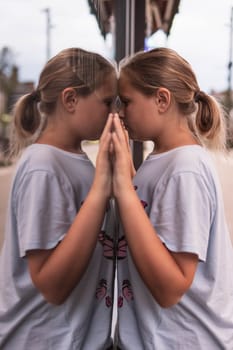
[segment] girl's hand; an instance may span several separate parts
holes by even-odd
[[[123,123],[121,122],[123,130],[123,131],[125,135],[126,142],[128,146],[128,152],[130,157],[131,163],[131,178],[133,178],[135,176],[136,172],[133,161],[130,145],[129,135],[127,129],[125,128]]]
[[[96,170],[93,185],[99,191],[108,199],[112,194],[112,166],[110,156],[110,152],[112,140],[111,132],[112,128],[113,120],[113,115],[110,113],[99,142],[99,148],[96,160]]]
[[[116,198],[121,192],[133,187],[132,186],[132,178],[135,174],[135,170],[133,164],[130,147],[129,144],[129,140],[128,133],[123,126],[119,118],[118,114],[114,114],[113,121],[113,125],[114,129],[112,132],[112,140],[113,150],[114,156],[112,157],[113,169],[113,191]]]

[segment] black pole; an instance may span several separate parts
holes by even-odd
[[[114,1],[115,25],[115,58],[118,63],[122,58],[123,58],[140,50],[144,49],[145,29],[145,0],[127,0],[123,1]],[[135,168],[138,169],[143,160],[143,142],[134,141],[132,144],[133,158]]]
[[[232,105],[231,91],[232,89],[232,42],[233,18],[233,6],[231,9],[230,27],[230,36],[229,51],[229,55],[228,72],[228,96],[229,102],[228,100],[229,105],[229,109],[231,109]]]
[[[135,0],[135,11],[134,32],[134,51],[136,52],[144,49],[144,44],[146,27],[145,16],[145,0]],[[133,143],[133,158],[135,169],[138,169],[141,164],[143,160],[143,142],[135,141]]]
[[[115,1],[114,3],[115,23],[115,34],[114,32],[115,38],[114,36],[115,44],[115,58],[118,64],[120,62],[119,61],[125,57],[126,53],[126,29],[127,31],[126,24],[126,4],[127,0],[125,1]]]

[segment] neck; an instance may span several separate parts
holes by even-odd
[[[164,137],[159,137],[155,140],[154,141],[154,146],[153,153],[160,153],[165,152],[178,147],[189,145],[200,145],[200,144],[196,138],[190,130],[184,129],[186,130],[179,130],[179,132],[173,131]]]
[[[36,142],[36,143],[43,144],[47,144],[61,149],[68,152],[77,153],[84,153],[81,146],[81,142],[80,140],[76,140],[73,142],[71,142],[71,137],[67,140],[62,138],[61,136],[59,139],[58,135],[48,134],[47,133],[41,135]]]

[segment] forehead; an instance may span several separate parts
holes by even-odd
[[[105,93],[107,92],[112,93],[112,92],[116,93],[117,89],[117,76],[113,73],[111,74],[109,74],[98,89],[98,90],[103,92]]]
[[[118,90],[120,95],[127,95],[136,91],[134,87],[132,85],[127,77],[123,75],[122,74],[119,78],[118,83]]]
[[[97,88],[94,92],[94,94],[96,94],[101,98],[113,97],[117,95],[117,79],[116,75],[112,74],[111,74],[109,75],[108,75],[99,88]]]

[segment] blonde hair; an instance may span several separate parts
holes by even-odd
[[[80,96],[88,96],[102,85],[111,73],[117,73],[113,64],[99,54],[91,52],[78,48],[69,48],[62,51],[48,61],[44,67],[40,75],[38,85],[34,91],[21,97],[16,103],[13,109],[13,117],[10,156],[16,156],[22,148],[34,142],[39,135],[41,131],[45,127],[47,118],[55,109],[59,95],[66,87],[73,87]]]
[[[196,77],[189,63],[176,52],[168,48],[158,48],[145,52],[139,52],[128,58],[123,59],[120,63],[120,73],[128,78],[132,86],[143,94],[149,96],[153,94],[156,88],[161,87],[167,88],[171,93],[178,107],[182,114],[187,116],[188,122],[190,129],[202,144],[209,148],[214,149],[225,150],[226,144],[226,136],[225,115],[223,107],[211,96],[200,90]]]

